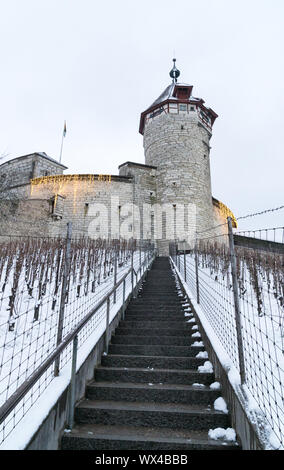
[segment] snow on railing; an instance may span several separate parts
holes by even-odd
[[[59,238],[21,237],[0,244],[0,444],[4,441],[35,403],[53,380],[72,359],[72,340],[76,337],[78,351],[99,330],[100,337],[107,329],[106,318],[109,324],[138,286],[143,274],[154,257],[154,246],[148,242],[138,242],[134,240],[93,240],[88,238],[68,239]]]
[[[236,289],[234,289],[231,255],[227,235],[223,235],[222,240],[226,243],[216,242],[216,238],[212,237],[212,243],[206,238],[206,243],[198,242],[193,250],[184,251],[178,250],[174,243],[171,247],[171,256],[176,268],[191,294],[192,299],[197,302],[220,343],[235,366],[243,376],[242,385],[247,394],[258,409],[265,415],[273,447],[284,448],[284,288],[284,255],[278,252],[261,251],[234,246],[234,253],[236,268]],[[234,294],[237,293],[240,325],[238,329]],[[238,332],[241,337],[241,342],[238,341]]]

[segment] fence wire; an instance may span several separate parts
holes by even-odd
[[[284,254],[277,252],[261,251],[235,246],[235,256],[237,269],[238,293],[241,315],[241,334],[242,338],[245,374],[245,385],[261,410],[264,414],[280,446],[284,447]],[[216,238],[212,237],[211,243],[207,238],[199,242],[194,249],[187,252],[178,251],[175,243],[171,247],[171,256],[176,265],[178,270],[188,286],[194,299],[199,302],[201,308],[223,347],[236,367],[240,370],[234,297],[229,248],[227,236],[223,236],[224,243],[216,243]],[[280,234],[284,228],[280,227]],[[266,235],[265,228],[262,232]]]
[[[143,270],[153,251],[153,246],[146,242],[118,240],[107,241],[82,238],[71,241],[70,270],[68,274],[67,288],[64,295],[62,290],[64,267],[66,260],[66,239],[36,238],[10,240],[0,243],[0,408],[17,392],[52,353],[58,344],[59,319],[61,310],[61,300],[63,295],[64,318],[61,334],[61,342],[87,316],[126,274],[125,286],[127,296],[141,277],[141,269],[138,277],[134,277],[133,285],[131,273],[127,273],[132,266],[137,274],[143,263]],[[8,416],[0,423],[0,445],[35,403],[55,377],[54,363],[45,372]],[[78,334],[78,348],[81,348],[94,332],[106,324],[106,302],[95,313]],[[117,313],[123,303],[123,282],[110,297],[110,309]],[[59,370],[72,361],[72,342],[60,353]]]

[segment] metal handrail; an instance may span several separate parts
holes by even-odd
[[[125,280],[134,268],[131,267],[127,272],[112,288],[101,300],[78,324],[64,339],[55,349],[53,352],[39,367],[9,398],[0,408],[0,424],[2,423],[29,391],[33,386],[41,377],[44,373],[55,361],[60,355],[63,350],[74,340],[85,325],[92,317],[104,304],[109,298]],[[140,266],[141,269],[145,263],[146,265],[147,257]],[[133,290],[129,293],[132,294]]]

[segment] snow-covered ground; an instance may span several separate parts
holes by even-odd
[[[42,289],[39,276],[34,280],[32,293],[27,283],[25,265],[19,274],[17,293],[14,304],[13,328],[9,328],[11,321],[9,306],[11,290],[14,285],[16,258],[7,277],[5,268],[1,270],[0,277],[1,287],[5,282],[5,289],[0,299],[0,407],[18,389],[21,384],[31,376],[56,347],[57,341],[59,312],[61,289],[55,294],[55,277],[50,276],[46,283],[43,295],[38,296]],[[41,380],[16,408],[14,413],[0,425],[0,443],[4,440],[18,423],[25,418],[28,410],[33,413],[35,409],[37,417],[28,429],[36,430],[35,423],[42,420],[48,411],[48,404],[56,399],[59,393],[70,379],[70,364],[72,352],[72,344],[62,353],[60,361],[60,377],[54,378],[53,367],[46,371]],[[95,284],[94,289],[86,287],[86,272],[82,273],[79,265],[77,279],[72,278],[68,290],[68,299],[65,305],[63,332],[63,338],[73,329],[85,315],[91,311],[114,285],[114,270],[110,270],[109,275],[100,277],[100,281]],[[78,366],[88,354],[105,330],[106,322],[106,304],[97,312],[79,334],[79,355]],[[117,290],[116,303],[111,295],[110,310],[110,321],[122,306],[123,288],[123,282]],[[13,445],[20,438],[19,447],[13,447],[10,441],[6,440],[3,445],[12,448],[24,448],[30,433],[25,429],[25,439],[20,431],[12,432]],[[117,267],[117,282],[124,276],[131,266],[131,257],[126,257]],[[146,254],[135,251],[133,259],[133,267],[137,273],[141,262],[145,260]],[[126,296],[131,292],[131,274],[126,277]],[[49,398],[42,402],[42,397],[46,395],[47,387]],[[1,276],[5,272],[6,279]],[[95,279],[99,279],[98,272]],[[40,399],[42,406],[38,405]]]
[[[284,368],[283,343],[284,337],[283,324],[284,314],[283,299],[275,294],[275,290],[269,276],[259,276],[257,289],[252,284],[251,272],[245,264],[241,267],[240,298],[242,333],[246,379],[245,385],[243,387],[249,399],[249,411],[261,412],[267,420],[266,431],[266,436],[270,442],[272,448],[284,448]],[[221,268],[221,264],[215,263],[214,268],[208,264],[199,262],[199,284],[200,304],[196,303],[197,294],[194,257],[187,255],[186,260],[187,272],[186,287],[190,297],[203,320],[203,326],[210,330],[214,338],[214,348],[222,359],[227,358],[225,366],[231,373],[233,381],[239,384],[239,363],[233,293],[232,288],[230,270],[226,273]],[[181,256],[178,264],[181,276],[184,282],[184,271],[183,256]],[[210,363],[206,366],[210,367]]]

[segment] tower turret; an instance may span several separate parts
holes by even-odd
[[[174,58],[174,66],[170,73],[173,82],[164,91],[141,115],[139,132],[143,135],[143,141],[145,156],[145,164],[157,167],[156,179],[157,191],[157,203],[162,205],[166,204],[190,206],[196,208],[196,230],[200,231],[212,226],[213,220],[213,210],[210,169],[210,139],[212,135],[212,128],[217,115],[211,108],[206,107],[203,99],[192,96],[193,85],[177,82],[180,73],[176,67]],[[161,246],[167,247],[170,240],[166,240]],[[194,221],[188,221],[188,225]]]

